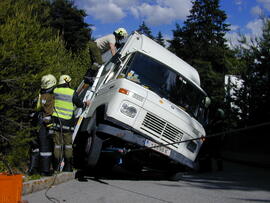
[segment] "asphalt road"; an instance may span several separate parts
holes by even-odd
[[[44,190],[24,196],[23,199],[27,200],[31,203],[66,202],[64,203],[157,203],[162,202],[185,203],[224,203],[257,202],[261,203],[270,202],[270,169],[251,167],[234,163],[226,162],[223,172],[201,173],[190,173],[182,174],[180,181],[169,181],[164,175],[154,172],[145,172],[139,175],[131,174],[118,169],[109,174],[103,174],[97,179],[90,175],[87,179],[87,182],[80,182],[77,180],[72,180],[53,187],[47,193],[51,201],[46,197]]]

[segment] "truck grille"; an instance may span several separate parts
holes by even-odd
[[[177,142],[181,141],[181,140],[183,136],[183,132],[182,132],[177,128],[171,124],[160,118],[150,113],[147,113],[142,124],[141,129],[162,140],[166,142],[167,143]],[[176,145],[171,145],[174,146],[176,149],[178,145],[178,144],[174,144]]]

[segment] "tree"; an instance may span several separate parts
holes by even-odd
[[[152,31],[150,29],[145,23],[144,20],[143,22],[139,27],[137,30],[140,34],[143,34],[147,36],[152,39],[154,39],[153,34],[152,36]]]
[[[240,107],[240,111],[236,112],[239,119],[239,125],[252,125],[264,122],[269,122],[270,118],[270,88],[270,64],[269,60],[270,54],[270,19],[265,17],[262,36],[258,38],[255,38],[251,44],[247,42],[246,38],[241,39],[241,45],[237,48],[239,60],[243,61],[245,65],[241,70],[240,77],[243,81],[243,87],[237,90],[235,95],[236,99],[234,102]]]
[[[70,0],[53,0],[51,3],[51,7],[50,14],[51,20],[50,25],[58,31],[60,36],[62,36],[66,44],[66,48],[72,52],[76,53],[85,48],[87,43],[90,39],[91,35],[91,30],[89,27],[90,25],[84,22],[84,18],[86,15],[85,11],[78,9],[74,6],[74,2]]]
[[[194,0],[190,14],[182,27],[178,24],[176,24],[176,28],[173,32],[173,38],[170,42],[171,44],[169,49],[177,55],[185,60],[196,68],[200,74],[202,86],[211,97],[214,104],[220,105],[223,103],[224,93],[224,77],[231,65],[229,58],[232,55],[229,50],[226,44],[225,34],[228,30],[229,25],[225,23],[227,17],[224,11],[219,8],[219,0]]]
[[[165,41],[161,32],[159,30],[157,37],[156,36],[155,41],[161,45],[161,46],[165,47]]]
[[[42,24],[41,19],[48,19],[48,11],[44,4],[44,0],[2,0],[0,3],[0,41],[0,102],[0,155],[5,152],[8,160],[12,167],[15,167],[21,171],[25,171],[28,155],[28,142],[32,139],[30,135],[31,127],[29,123],[29,113],[35,109],[31,104],[34,99],[38,94],[40,87],[40,80],[43,75],[49,73],[53,74],[57,77],[64,73],[79,78],[78,75],[82,76],[89,64],[88,57],[85,57],[85,52],[75,57],[65,49],[64,42],[60,37],[55,35],[52,29],[46,25]],[[74,79],[74,85],[78,82]],[[0,171],[3,170],[0,163]]]

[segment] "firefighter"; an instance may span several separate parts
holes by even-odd
[[[55,99],[53,116],[54,118],[54,125],[55,133],[53,137],[54,141],[54,165],[55,169],[60,170],[60,164],[62,163],[62,159],[64,159],[64,166],[63,171],[70,172],[72,171],[72,156],[73,152],[72,145],[72,132],[74,128],[75,121],[73,112],[75,108],[73,104],[80,108],[83,108],[91,103],[88,101],[84,102],[80,100],[77,93],[70,87],[71,77],[68,75],[60,75],[58,86],[54,89],[54,93]]]
[[[210,152],[213,163],[216,167],[217,172],[218,171],[222,171],[223,169],[223,163],[221,151],[222,149],[222,145],[224,138],[224,134],[222,135],[216,136],[212,138],[209,139],[210,143]],[[210,124],[212,128],[211,130],[212,134],[217,133],[222,133],[224,130],[224,120],[225,114],[223,110],[224,109],[218,108],[214,116],[214,118]]]
[[[43,76],[41,80],[41,88],[39,96],[37,103],[37,111],[39,111],[40,112],[39,117],[39,123],[40,125],[38,141],[39,139],[39,148],[40,174],[44,176],[48,176],[52,175],[51,171],[52,153],[52,130],[51,132],[50,128],[52,125],[52,117],[54,105],[54,96],[53,91],[56,84],[56,79],[53,75],[49,74],[44,76]]]
[[[106,35],[95,40],[95,42],[101,53],[102,54],[110,50],[110,51],[113,57],[115,55],[117,50],[117,46],[120,42],[123,39],[128,36],[128,35],[127,31],[123,28],[118,28],[111,34]]]
[[[128,35],[127,31],[123,28],[118,28],[111,34],[106,35],[97,39],[93,42],[94,41],[90,41],[88,44],[89,54],[91,61],[91,65],[89,69],[87,71],[84,77],[84,85],[76,91],[80,94],[80,92],[84,89],[89,87],[93,82],[93,77],[96,75],[99,68],[103,63],[107,61],[107,60],[102,59],[102,54],[103,54],[109,50],[111,54],[113,57],[116,53],[117,49],[120,45],[120,41],[127,37]]]
[[[200,166],[200,172],[210,172],[215,170],[220,171],[224,170],[223,169],[223,162],[221,154],[222,147],[222,143],[224,138],[224,135],[218,134],[220,135],[215,135],[215,134],[223,132],[225,128],[224,127],[224,116],[225,116],[224,112],[221,108],[217,108],[214,112],[215,112],[210,120],[210,121],[206,127],[206,131],[210,136],[206,138],[200,150],[200,156],[198,157]]]

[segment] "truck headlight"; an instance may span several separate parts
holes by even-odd
[[[133,118],[135,117],[137,113],[137,109],[133,106],[129,104],[125,103],[123,103],[120,109],[120,112],[132,118]]]

